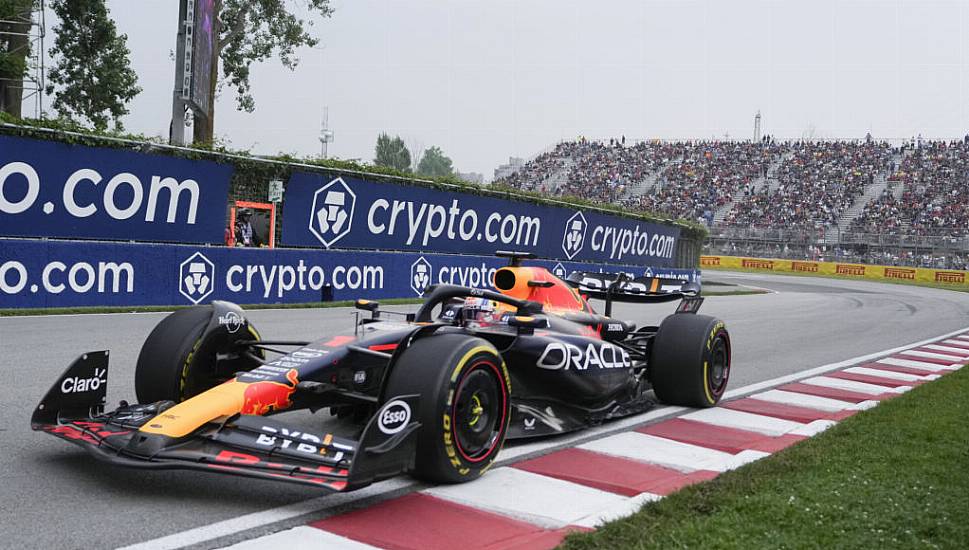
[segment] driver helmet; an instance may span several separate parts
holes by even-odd
[[[463,307],[463,313],[466,320],[471,320],[481,322],[492,322],[497,308],[497,302],[479,297],[469,297],[465,299]]]

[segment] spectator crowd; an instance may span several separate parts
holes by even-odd
[[[770,137],[757,141],[642,141],[627,144],[625,137],[599,142],[583,138],[561,143],[500,182],[523,189],[578,197],[598,203],[615,203],[669,217],[684,218],[719,227],[798,230],[821,232],[837,228],[842,235],[934,236],[952,243],[969,241],[969,138],[954,142],[913,140],[897,146],[869,138],[860,141],[777,141]],[[838,255],[863,254],[861,259],[905,265],[958,266],[966,259],[960,255],[895,251],[866,251],[844,248]],[[802,257],[820,254],[805,248],[789,252]]]

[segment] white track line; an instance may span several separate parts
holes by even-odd
[[[831,377],[819,376],[803,380],[802,383],[812,385],[874,395],[891,392],[898,393],[902,393],[911,389],[909,386],[905,386],[894,388]]]
[[[639,495],[629,498],[623,502],[601,511],[597,512],[577,521],[571,524],[583,527],[596,528],[607,522],[617,520],[633,514],[639,510],[646,503],[661,499],[661,496],[649,493],[640,493]]]
[[[765,452],[746,450],[736,455],[708,448],[636,432],[625,432],[580,445],[578,448],[609,455],[622,457],[667,467],[686,472],[705,470],[724,472],[769,455]]]
[[[921,347],[923,348],[937,350],[939,351],[948,352],[949,354],[959,356],[965,359],[969,359],[969,349],[933,344],[929,344]]]
[[[948,339],[941,342],[943,343],[952,345],[968,351],[969,351],[969,342],[964,340]]]
[[[952,355],[941,354],[917,350],[907,350],[900,352],[900,355],[944,360],[950,362],[950,364],[955,362]]]
[[[897,380],[903,382],[931,381],[940,378],[940,375],[934,374],[928,374],[920,376],[916,375],[886,370],[864,367],[852,367],[844,370],[844,372],[855,374],[870,376],[874,376],[887,379]]]
[[[725,408],[715,407],[716,408],[703,409],[683,415],[679,418],[692,420],[718,426],[755,432],[774,437],[783,435],[799,428],[803,428],[805,424],[782,419]]]
[[[427,494],[481,510],[497,513],[544,527],[554,529],[566,526],[582,519],[625,504],[630,498],[620,495],[562,480],[508,467],[493,470],[473,483],[437,486],[422,491]]]
[[[316,550],[324,548],[328,550],[380,550],[375,547],[359,542],[319,529],[307,526],[301,526],[278,532],[265,536],[241,542],[224,548],[223,550],[263,550],[269,548],[283,548],[287,550]]]
[[[384,481],[358,491],[323,496],[249,514],[138,543],[124,547],[119,550],[168,550],[202,543],[251,529],[330,509],[375,496],[416,486],[417,482],[405,477],[400,477]],[[907,349],[935,343],[969,331],[967,327],[962,329],[913,343],[865,355],[756,383],[726,392],[724,397],[728,399],[749,395],[783,384],[880,358]],[[510,458],[545,449],[552,449],[591,436],[641,424],[649,418],[656,418],[686,409],[679,407],[661,407],[646,414],[617,421],[565,438],[554,438],[550,441],[518,446],[505,452]],[[528,448],[526,452],[514,453],[519,448]],[[959,340],[963,344],[969,346],[969,342]]]
[[[876,363],[888,365],[899,366],[929,371],[933,373],[955,370],[959,365],[951,365],[949,366],[895,357],[887,357],[876,361]]]
[[[817,396],[781,390],[770,390],[766,392],[751,395],[750,398],[786,405],[809,408],[827,412],[838,412],[846,410],[865,410],[877,405],[878,401],[864,401],[857,404],[845,401]]]

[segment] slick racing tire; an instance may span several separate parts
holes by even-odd
[[[420,339],[404,351],[390,372],[384,396],[391,400],[395,395],[420,394],[420,421],[422,425],[418,434],[414,476],[426,481],[438,483],[459,483],[476,479],[490,467],[503,444],[510,415],[511,391],[510,377],[501,356],[488,341],[462,334],[439,334]]]
[[[729,378],[731,361],[731,351],[729,335],[723,322],[713,317],[690,314],[675,314],[664,318],[652,342],[649,365],[649,378],[658,399],[667,404],[692,407],[711,407],[716,405],[723,395]]]
[[[255,368],[256,362],[243,358],[226,361],[221,365],[216,355],[227,352],[225,339],[209,338],[205,331],[215,312],[213,305],[202,305],[179,310],[169,315],[154,328],[142,346],[136,365],[135,380],[136,395],[140,403],[151,403],[163,400],[170,400],[178,403],[205,391],[227,380],[236,372]],[[258,340],[258,334],[249,325],[250,336]]]

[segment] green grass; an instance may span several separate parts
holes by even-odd
[[[108,306],[96,307],[35,308],[15,309],[0,309],[0,317],[9,316],[76,314],[131,313],[158,312],[168,312],[192,306],[132,306],[126,307]],[[343,301],[300,303],[268,304],[260,304],[240,305],[247,310],[272,309],[296,309],[317,308],[352,307],[356,301],[350,300]],[[379,300],[381,305],[406,305],[423,303],[423,298],[395,298]]]
[[[748,550],[763,548],[966,548],[969,544],[969,419],[969,366],[848,419],[820,435],[789,448],[773,456],[726,473],[709,482],[692,486],[649,505],[633,516],[609,524],[594,533],[571,535],[564,543],[565,549],[659,548],[707,548]]]

